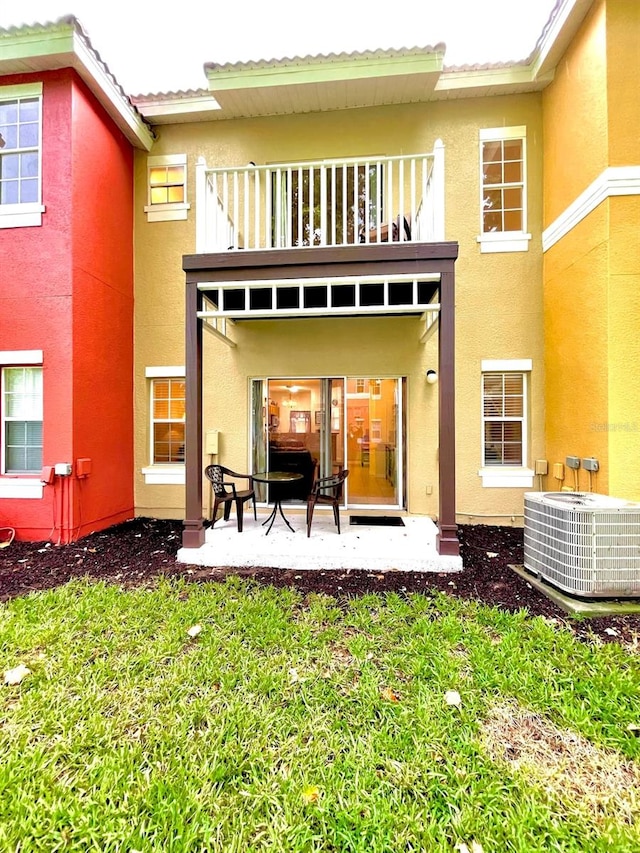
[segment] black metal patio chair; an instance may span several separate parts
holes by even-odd
[[[340,535],[340,527],[339,506],[342,498],[344,483],[350,471],[347,468],[339,473],[329,476],[317,479],[314,484],[312,490],[307,499],[307,512],[306,516],[307,526],[307,535],[309,538],[314,511],[316,505],[332,505],[334,517],[338,532]]]
[[[257,514],[253,479],[251,475],[238,473],[218,464],[212,464],[205,468],[205,475],[210,481],[214,496],[214,501],[211,519],[211,528],[215,523],[218,507],[224,503],[224,519],[228,521],[232,502],[236,505],[238,533],[243,531],[243,507],[246,502],[252,500],[253,504],[254,517],[257,521]],[[225,480],[225,478],[233,478],[248,481],[248,488],[239,490],[234,482]]]

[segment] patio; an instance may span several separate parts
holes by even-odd
[[[350,524],[350,516],[357,513],[342,511],[341,516],[341,535],[337,533],[331,511],[315,510],[310,539],[306,535],[305,508],[285,507],[285,514],[294,530],[293,534],[278,517],[268,537],[262,524],[272,508],[259,508],[257,522],[248,506],[244,517],[244,531],[238,534],[235,511],[227,522],[220,518],[213,529],[207,527],[204,544],[197,548],[181,548],[177,555],[177,561],[201,566],[266,567],[288,569],[356,569],[372,571],[394,570],[428,572],[453,572],[462,570],[461,556],[439,555],[436,548],[437,525],[427,516],[403,516],[404,526],[370,526]]]

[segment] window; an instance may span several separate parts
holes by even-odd
[[[152,464],[159,464],[184,463],[185,457],[184,451],[185,443],[185,382],[183,378],[153,379],[152,386]]]
[[[42,468],[42,434],[43,408],[42,367],[3,367],[2,374],[2,447],[3,453],[2,474],[39,473]]]
[[[148,203],[145,209],[148,221],[185,220],[190,206],[186,200],[186,155],[162,155],[147,157]]]
[[[532,487],[534,472],[527,467],[529,418],[528,409],[529,380],[533,362],[529,359],[504,359],[500,360],[483,360],[481,383],[482,410],[481,427],[482,432],[481,445],[482,467],[479,472],[484,487]]]
[[[510,251],[526,251],[530,235],[525,234],[526,228],[526,127],[509,128],[484,129],[480,131],[481,209],[481,235],[478,239],[483,252]]]
[[[520,466],[524,465],[524,443],[525,379],[523,373],[483,373],[483,466],[497,465]]]
[[[42,212],[41,197],[41,118],[42,84],[28,84],[0,88],[0,227],[12,227],[40,225]]]

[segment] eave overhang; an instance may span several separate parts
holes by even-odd
[[[541,91],[553,80],[555,68],[593,4],[593,0],[558,0],[554,9],[530,56],[520,61],[464,66],[444,66],[445,45],[337,54],[222,64],[208,63],[204,66],[210,90],[139,95],[132,101],[152,124],[158,124],[304,113],[405,103],[416,103],[461,98],[519,94]]]
[[[303,113],[425,101],[433,91],[442,70],[445,46],[440,44],[432,47],[357,53],[218,65],[213,63],[206,64],[205,69],[210,91],[222,109],[224,117],[233,118],[251,116]]]
[[[131,144],[138,148],[149,151],[153,143],[153,134],[141,115],[132,105],[122,89],[92,46],[77,20],[71,16],[51,24],[28,26],[0,30],[0,75],[34,74],[70,68],[75,70]]]

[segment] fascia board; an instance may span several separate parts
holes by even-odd
[[[75,32],[74,37],[74,52],[77,59],[74,67],[89,86],[98,99],[123,131],[132,144],[147,151],[151,150],[154,140],[153,135],[140,116],[132,109],[114,81],[103,69],[93,52],[89,50],[85,42]]]
[[[541,81],[534,76],[531,65],[518,65],[489,69],[472,69],[460,71],[444,71],[435,88],[435,92],[442,92],[469,89],[490,88],[529,87],[533,90],[538,87]]]
[[[282,86],[290,86],[354,80],[371,79],[404,75],[439,74],[442,69],[444,53],[439,51],[426,55],[370,59],[365,62],[361,59],[339,60],[332,62],[282,65],[228,70],[224,68],[206,68],[210,91],[216,92]]]
[[[537,78],[554,70],[561,57],[566,50],[593,4],[593,0],[564,0],[550,23],[548,30],[544,31],[531,59],[531,65],[534,77]]]

